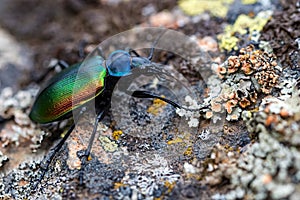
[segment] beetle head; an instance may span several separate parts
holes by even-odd
[[[132,64],[131,62],[132,68],[137,68],[149,65],[150,63],[151,65],[151,61],[147,58],[143,57],[132,57]]]

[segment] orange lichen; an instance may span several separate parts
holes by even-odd
[[[227,69],[226,68],[222,66],[218,66],[217,71],[218,73],[222,74],[222,75],[227,73]]]
[[[270,174],[266,174],[262,176],[262,182],[265,184],[270,184],[268,183],[272,182],[272,176]]]
[[[227,101],[225,105],[225,110],[226,108],[227,113],[230,113],[228,114],[232,113],[233,106],[234,108],[238,102],[236,101],[238,100],[230,100],[228,101]]]
[[[209,111],[205,113],[205,117],[206,119],[210,119],[213,115],[213,112]]]
[[[242,67],[243,68],[241,68],[246,75],[251,75],[254,71],[253,72],[251,63],[243,62]]]
[[[251,105],[250,101],[245,97],[244,97],[239,101],[239,105],[243,108],[245,108]]]
[[[212,111],[216,112],[220,112],[222,109],[222,105],[219,103],[215,102],[211,102],[211,105]]]
[[[265,124],[266,126],[270,126],[272,124],[277,122],[278,121],[277,116],[278,115],[269,115],[266,119]]]
[[[224,108],[228,115],[226,119],[230,121],[232,120],[236,120],[241,116],[241,112],[246,109],[253,109],[258,100],[258,96],[263,97],[262,94],[270,94],[275,85],[278,83],[279,76],[282,69],[277,64],[275,55],[259,50],[255,50],[254,45],[250,45],[241,49],[239,55],[235,56],[231,56],[222,64],[213,68],[217,73],[219,77],[223,80],[222,84],[220,94],[210,100],[211,108],[211,113],[206,112],[206,118],[214,118],[214,113],[222,112]],[[282,116],[288,116],[288,113],[282,111]]]
[[[284,118],[291,116],[290,115],[290,113],[288,112],[289,111],[283,108],[280,110],[280,116]]]
[[[234,73],[235,72],[239,69],[240,65],[240,61],[239,61],[237,56],[230,56],[228,59],[228,74]]]

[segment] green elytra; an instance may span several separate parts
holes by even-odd
[[[99,56],[95,56],[86,60],[84,64],[85,66],[81,68],[82,63],[78,63],[71,66],[57,74],[50,80],[47,87],[41,91],[36,100],[29,115],[32,120],[41,124],[56,121],[63,117],[73,110],[79,107],[97,96],[103,91],[104,87],[104,81],[107,71],[103,64],[104,59]],[[75,102],[74,96],[78,98],[78,101]]]

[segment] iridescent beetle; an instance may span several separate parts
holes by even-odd
[[[90,57],[84,62],[84,66],[80,69],[82,63],[75,64],[69,67],[57,74],[51,79],[46,87],[40,92],[35,101],[29,116],[32,121],[43,124],[61,120],[70,117],[73,110],[78,109],[93,99],[99,102],[97,116],[95,120],[93,131],[87,148],[81,159],[82,166],[79,175],[80,184],[83,184],[83,170],[90,154],[98,123],[104,116],[110,106],[112,93],[117,82],[121,77],[130,76],[133,70],[137,69],[146,74],[150,74],[159,73],[168,76],[166,73],[158,69],[155,63],[151,62],[153,56],[154,48],[161,35],[153,45],[149,57],[141,57],[136,51],[132,50],[128,52],[123,50],[116,50],[109,55],[108,59],[104,60],[101,56],[94,56]],[[64,136],[55,147],[51,149],[47,155],[43,160],[41,164],[42,173],[37,183],[38,184],[42,179],[56,153],[60,149],[75,127],[75,123],[72,124]],[[140,90],[132,91],[124,91],[133,97],[142,98],[158,98],[168,103],[177,108],[184,108],[173,101],[147,91]],[[92,71],[94,76],[90,77]],[[93,89],[96,88],[96,93]]]

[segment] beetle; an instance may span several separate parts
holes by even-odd
[[[81,158],[81,168],[79,174],[79,181],[81,186],[83,183],[83,170],[89,157],[99,121],[103,118],[110,106],[112,93],[116,84],[121,77],[126,77],[130,79],[134,75],[133,71],[137,70],[145,74],[151,74],[160,73],[160,75],[168,76],[168,74],[159,69],[155,63],[151,61],[153,56],[155,42],[151,48],[149,57],[142,57],[134,50],[127,51],[123,50],[117,50],[111,53],[106,60],[101,56],[96,55],[87,58],[84,63],[78,63],[70,66],[52,77],[45,88],[39,93],[33,105],[29,116],[32,121],[42,124],[54,122],[70,117],[73,111],[81,108],[93,99],[98,103],[98,108],[92,133],[87,148]],[[75,122],[69,128],[67,132],[57,145],[52,148],[42,161],[40,165],[42,172],[36,184],[33,188],[36,188],[37,184],[42,180],[54,156],[60,149],[75,127]],[[148,91],[139,90],[133,91],[126,90],[124,92],[134,97],[141,98],[158,98],[168,103],[177,108],[184,108],[175,102]]]

